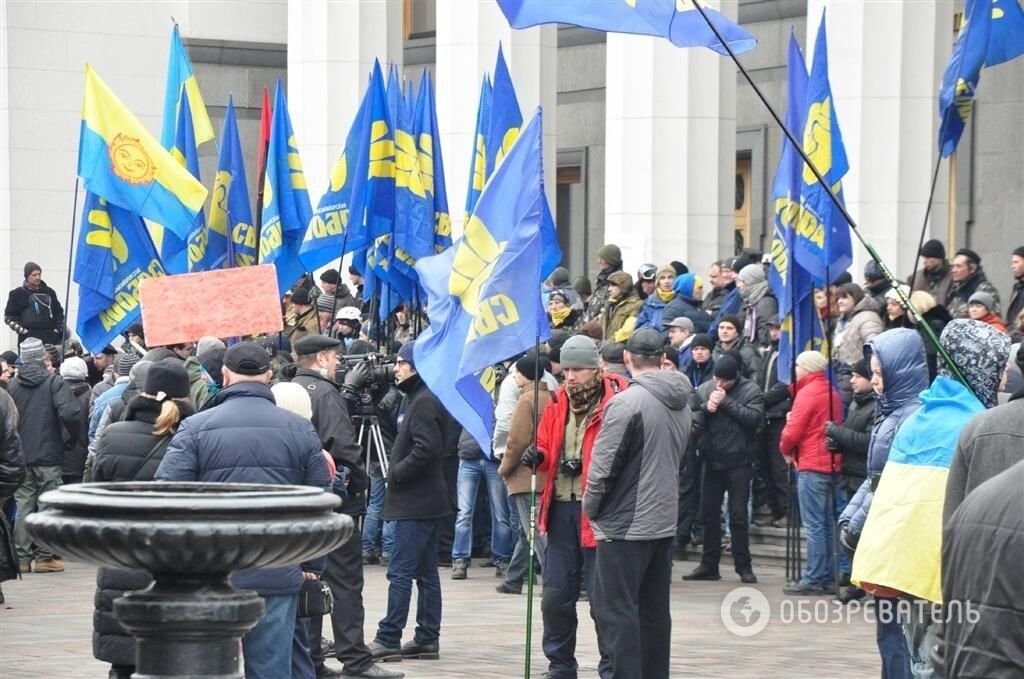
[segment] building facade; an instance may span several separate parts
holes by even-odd
[[[124,3],[39,2],[12,0],[0,4],[0,285],[4,292],[20,284],[24,261],[40,262],[48,285],[63,292],[68,277],[75,201],[75,169],[84,66],[88,61],[151,130],[159,131],[171,20],[177,20],[218,135],[228,95],[234,96],[247,163],[253,193],[260,97],[282,77],[312,199],[317,201],[346,136],[374,60],[397,64],[414,85],[425,68],[434,75],[449,202],[456,236],[461,230],[480,80],[493,70],[499,42],[505,53],[525,118],[544,106],[545,178],[567,266],[574,275],[594,275],[595,251],[607,241],[621,245],[628,272],[644,263],[678,259],[697,269],[743,248],[768,249],[772,230],[771,182],[780,151],[782,133],[732,62],[707,50],[680,50],[661,40],[552,25],[514,32],[491,0],[184,0]],[[897,273],[910,273],[937,163],[937,94],[963,3],[945,0],[725,0],[714,4],[756,36],[759,46],[739,59],[780,115],[785,114],[786,46],[792,30],[809,58],[822,12],[827,16],[832,90],[851,169],[843,185],[848,207],[863,234]],[[1000,291],[1010,290],[1009,253],[1024,240],[1024,64],[1023,58],[983,71],[976,104],[954,162],[941,162],[926,232],[955,248],[975,248]],[[217,151],[214,142],[200,148],[203,182],[212,186]],[[859,280],[866,252],[855,244],[855,279]],[[0,348],[13,346],[14,335],[4,328]],[[77,296],[72,285],[72,319]]]

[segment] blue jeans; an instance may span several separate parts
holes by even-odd
[[[316,670],[311,655],[311,618],[296,618],[293,639],[291,668],[291,679],[316,679]]]
[[[801,519],[807,535],[807,565],[801,580],[801,584],[819,587],[831,587],[834,582],[833,541],[833,531],[838,517],[847,502],[845,487],[839,482],[839,476],[809,471],[798,472],[798,493]],[[844,551],[840,550],[840,573],[850,573],[849,561]],[[829,486],[835,489],[835,507],[829,510]]]
[[[364,518],[362,536],[362,552],[370,554],[382,554],[389,557],[393,547],[393,522],[383,522],[380,517],[385,495],[385,481],[380,475],[379,467],[372,465],[369,473],[370,483],[369,500],[366,514]],[[379,543],[382,548],[378,549]]]
[[[417,608],[417,625],[413,642],[421,645],[436,643],[439,637],[442,609],[441,590],[437,564],[438,519],[421,520],[399,520],[394,522],[394,547],[389,563],[387,577],[389,581],[387,613],[379,623],[375,641],[389,647],[396,647],[400,645],[402,634],[407,622],[412,592],[412,581],[416,581],[418,593]]]
[[[897,616],[897,598],[876,597],[876,642],[882,662],[881,679],[912,679],[911,660],[910,654],[901,623]]]
[[[494,560],[507,562],[511,558],[512,548],[509,520],[508,494],[503,480],[498,473],[498,462],[485,459],[479,460],[460,460],[457,485],[458,489],[458,511],[452,555],[453,559],[458,558],[469,559],[472,549],[473,519],[474,505],[481,480],[486,481],[492,518],[491,549]]]
[[[242,640],[245,676],[249,679],[279,679],[292,676],[292,654],[298,598],[296,594],[284,595],[263,596],[267,611],[254,628],[244,635]]]

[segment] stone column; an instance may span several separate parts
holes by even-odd
[[[512,77],[525,125],[538,105],[543,107],[544,119],[543,136],[546,191],[553,214],[555,210],[557,33],[557,26],[549,25],[522,30],[512,30],[495,2],[438,2],[437,6],[436,51],[436,82],[438,122],[442,137],[448,199],[455,237],[461,236],[475,129],[480,84],[485,71],[493,74],[500,41]]]
[[[806,54],[809,68],[813,55],[814,43],[823,9],[827,9],[830,81],[839,122],[851,169],[843,183],[847,207],[866,239],[874,245],[888,265],[901,276],[909,273],[916,261],[918,241],[938,152],[938,89],[952,47],[953,2],[924,3],[913,0],[859,3],[831,0],[812,0],[808,1]],[[948,198],[948,172],[943,162],[931,215],[928,235],[945,240]],[[867,253],[854,238],[854,280],[861,281]]]
[[[735,186],[735,130],[736,70],[730,59],[703,48],[680,49],[660,38],[609,33],[607,47],[605,218],[605,242],[617,243],[622,249],[625,270],[632,273],[644,262],[664,264],[673,259],[682,261],[695,271],[703,271],[710,262],[733,252],[733,217]],[[736,2],[723,2],[723,12],[735,18]]]
[[[365,90],[375,59],[379,59],[386,78],[388,64],[402,65],[402,3],[367,0],[332,2],[325,0],[288,0],[288,104],[295,133],[298,139],[311,200],[314,207],[327,186],[327,177],[341,150]]]

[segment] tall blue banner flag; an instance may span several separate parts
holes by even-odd
[[[569,24],[602,31],[647,35],[666,38],[679,47],[706,47],[724,55],[729,54],[694,5],[695,1],[699,2],[711,21],[734,53],[739,54],[753,49],[757,43],[754,36],[720,13],[708,7],[705,0],[577,0],[558,2],[551,0],[497,0],[510,25],[518,29],[549,23]]]
[[[977,85],[988,53],[993,24],[990,0],[967,0],[963,23],[944,75],[939,97],[940,124],[938,145],[942,156],[947,157],[955,151],[973,108]]]
[[[986,68],[1012,60],[1024,53],[1024,8],[1021,7],[1020,0],[991,0],[991,30],[985,63]]]
[[[221,138],[221,145],[210,210],[209,229],[223,238],[230,236],[229,266],[245,266],[257,264],[257,236],[253,222],[248,192],[244,161],[232,98],[229,97]]]
[[[444,168],[436,110],[433,85],[428,72],[424,71],[421,80],[415,115],[415,133],[420,173],[427,191],[433,202],[434,226],[432,253],[439,253],[452,245],[452,230],[445,183]],[[426,254],[416,254],[417,259]]]
[[[86,348],[93,353],[99,352],[140,317],[139,286],[144,279],[166,275],[160,259],[139,216],[104,200],[95,194],[86,192],[73,275],[74,280],[79,286],[79,301],[76,330]]]
[[[826,189],[820,185],[811,169],[805,165],[802,170],[801,211],[797,221],[795,255],[796,261],[808,271],[816,281],[830,282],[847,270],[852,262],[852,246],[849,225],[832,201]],[[849,169],[829,82],[825,15],[823,11],[816,40],[813,63],[807,87],[806,112],[803,135],[803,150],[810,158],[818,171],[842,201],[841,181]]]
[[[312,211],[296,138],[291,125],[282,84],[278,79],[275,95],[265,178],[262,223],[259,244],[259,262],[266,264],[275,264],[280,292],[284,295],[306,271],[298,257],[299,246],[312,216]]]
[[[440,254],[419,260],[416,267],[429,298],[430,326],[417,340],[415,350],[416,370],[449,411],[490,455],[495,384],[494,363],[533,347],[536,334],[545,340],[550,334],[539,290],[545,275],[541,261],[555,257],[543,253],[542,225],[546,201],[543,185],[541,115],[538,109],[484,190],[460,241]]]
[[[492,91],[492,86],[489,78],[486,74],[482,80],[478,106],[468,187],[465,210],[465,220],[467,224],[486,182],[487,176],[487,141]]]
[[[514,142],[523,123],[523,119],[510,73],[505,61],[502,48],[499,44],[494,77],[486,142],[486,171],[485,178],[489,178],[493,173]]]

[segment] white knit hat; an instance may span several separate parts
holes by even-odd
[[[826,357],[818,351],[804,351],[797,356],[796,361],[796,365],[806,370],[811,373],[819,372],[824,370],[828,367],[828,362]]]
[[[280,382],[271,388],[277,405],[308,420],[312,417],[311,399],[306,389],[298,384],[290,382]]]
[[[87,379],[88,374],[88,369],[84,360],[79,357],[69,357],[62,362],[60,368],[60,376],[67,378]]]

